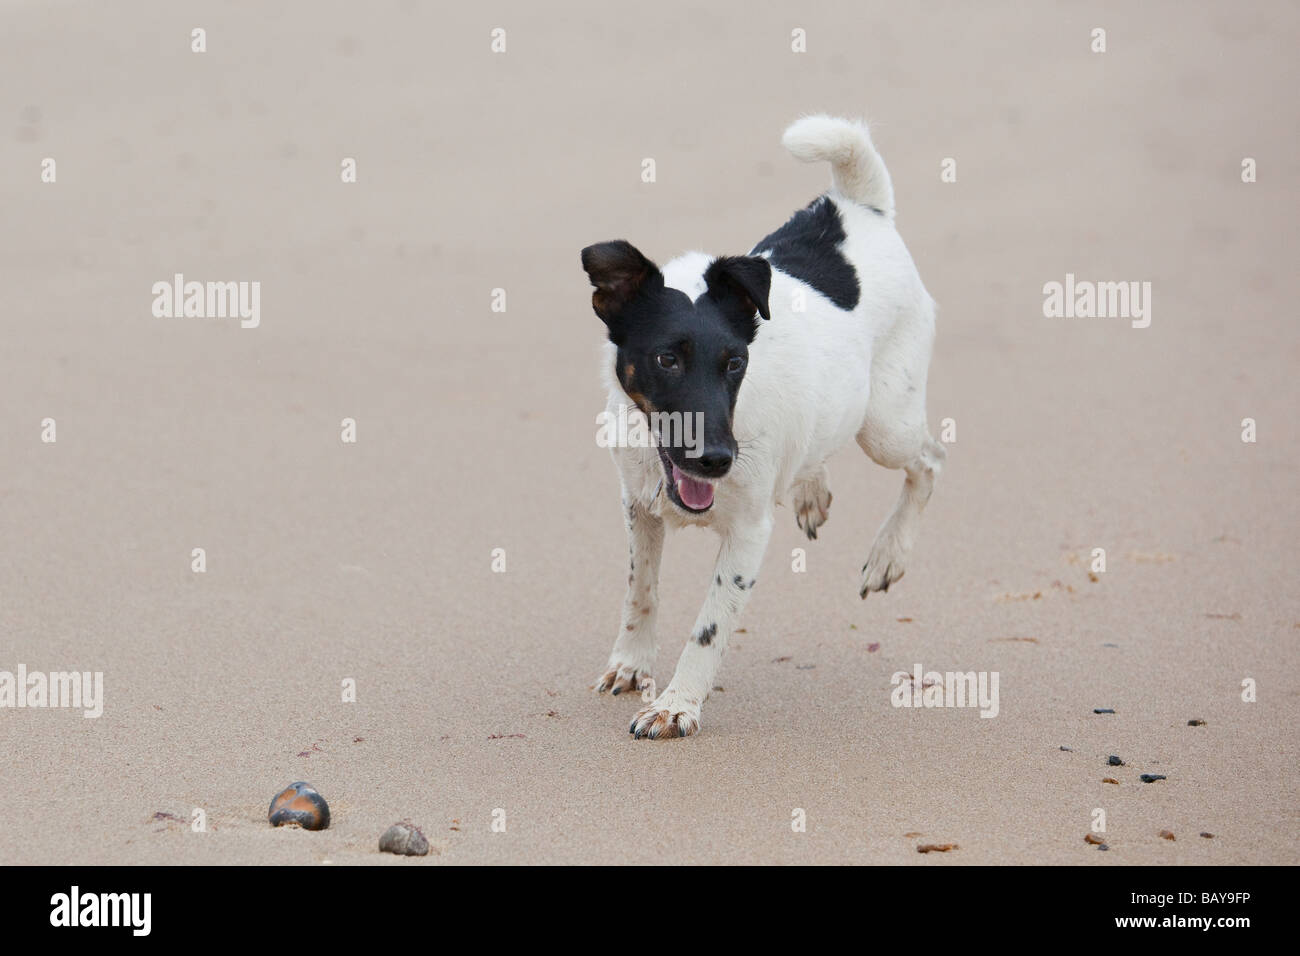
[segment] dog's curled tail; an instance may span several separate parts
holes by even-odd
[[[782,138],[783,144],[792,155],[804,162],[827,161],[832,164],[833,186],[846,197],[873,208],[892,219],[895,211],[892,182],[885,164],[873,146],[867,127],[863,123],[820,114],[801,118],[788,127]]]

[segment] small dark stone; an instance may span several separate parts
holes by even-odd
[[[1204,838],[1213,838],[1214,834],[1207,832],[1202,831],[1199,835]]]
[[[1202,726],[1207,725],[1205,721],[1201,719],[1193,719],[1188,721],[1187,726]]]
[[[1116,755],[1110,755],[1108,758],[1108,766],[1124,766],[1125,764],[1123,760]]]
[[[1061,745],[1059,748],[1060,751],[1069,752],[1074,752],[1072,748]]]
[[[1097,708],[1092,711],[1096,714],[1114,714],[1115,710],[1112,708]]]
[[[1108,844],[1102,844],[1098,846],[1098,851],[1107,851],[1110,849]]]
[[[411,824],[403,822],[391,825],[379,839],[379,851],[401,855],[420,856],[427,855],[429,851],[428,841],[419,828]]]
[[[269,822],[274,826],[296,825],[308,830],[322,830],[328,828],[330,821],[330,811],[324,798],[306,782],[299,781],[291,784],[273,798],[268,812]]]
[[[1163,780],[1167,779],[1165,775],[1149,774],[1141,774],[1140,777],[1141,781],[1145,783],[1150,783],[1159,780]]]

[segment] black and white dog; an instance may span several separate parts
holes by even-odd
[[[833,186],[744,256],[716,258],[693,251],[658,267],[624,240],[584,248],[581,262],[595,289],[592,306],[609,329],[604,364],[609,386],[608,414],[627,416],[629,402],[652,422],[690,415],[703,425],[693,448],[660,439],[642,447],[615,447],[629,537],[631,566],[619,633],[597,691],[637,690],[649,704],[634,717],[629,731],[639,738],[685,737],[696,731],[721,658],[752,589],[773,527],[775,504],[788,504],[810,539],[829,514],[827,457],[854,439],[874,462],[906,473],[901,498],[877,535],[862,572],[860,595],[886,590],[903,575],[920,516],[945,458],[945,449],[930,436],[926,419],[926,383],[935,326],[935,308],[897,231],[891,178],[862,123],[815,115],[793,123],[782,142],[798,160],[830,162]],[[721,547],[702,609],[669,685],[655,698],[651,670],[655,659],[658,576],[665,526],[709,526],[721,536]]]

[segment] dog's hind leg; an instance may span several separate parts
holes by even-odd
[[[668,738],[689,736],[699,729],[702,704],[711,691],[718,666],[744,606],[754,586],[772,528],[772,515],[770,509],[760,517],[737,522],[735,527],[725,533],[705,601],[690,638],[679,659],[673,678],[662,694],[633,718],[628,730],[637,738]]]
[[[906,472],[903,488],[895,508],[879,530],[862,573],[859,595],[864,598],[872,591],[887,591],[892,583],[900,579],[905,573],[907,560],[914,542],[919,517],[930,497],[947,451],[927,434],[921,446],[902,466]]]
[[[861,575],[860,596],[864,598],[872,591],[885,591],[905,573],[907,560],[916,537],[919,516],[930,498],[947,453],[943,445],[931,438],[926,421],[925,396],[929,348],[933,327],[932,312],[927,323],[913,327],[924,336],[903,336],[878,351],[873,362],[871,392],[868,412],[857,438],[859,445],[873,461],[887,468],[905,470],[906,476],[897,505],[879,530]]]
[[[595,688],[600,693],[610,691],[614,696],[631,689],[639,691],[653,687],[652,670],[656,653],[655,624],[658,600],[657,588],[664,535],[664,519],[649,513],[641,504],[624,497],[624,514],[629,540],[629,573],[620,629],[603,675],[596,681]]]
[[[796,482],[791,491],[791,499],[797,524],[810,540],[816,539],[818,528],[827,521],[832,496],[828,486],[828,471],[823,465],[812,477]]]

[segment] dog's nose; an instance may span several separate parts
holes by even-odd
[[[733,456],[729,449],[723,448],[706,449],[696,462],[698,470],[705,476],[714,478],[724,476],[729,470],[732,464]]]

